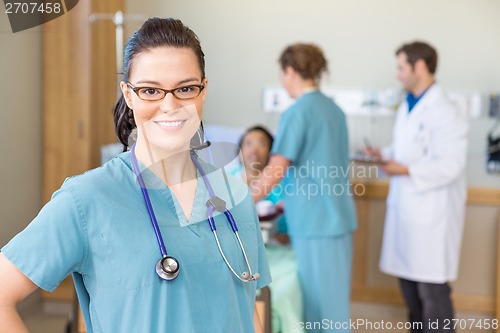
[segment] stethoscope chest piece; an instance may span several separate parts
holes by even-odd
[[[169,281],[174,279],[178,276],[179,272],[179,264],[177,260],[173,257],[169,256],[166,256],[161,259],[160,259],[156,265],[156,272],[161,279]]]

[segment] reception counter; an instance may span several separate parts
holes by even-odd
[[[498,245],[500,198],[500,189],[488,188],[475,188],[469,187],[465,223],[458,279],[452,283],[454,303],[457,310],[494,314],[498,303],[496,298],[498,261],[500,257],[500,249]],[[357,189],[355,198],[358,221],[358,228],[354,237],[354,253],[352,299],[359,301],[399,304],[403,303],[398,287],[396,279],[381,273],[378,267],[385,214],[385,201],[388,191],[388,182],[380,181],[370,181],[368,182],[353,182]]]

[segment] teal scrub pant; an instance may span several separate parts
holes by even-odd
[[[304,326],[308,332],[350,332],[349,326],[350,318],[350,296],[352,261],[352,232],[344,235],[333,237],[299,238],[293,237],[292,242],[296,254],[299,280],[302,288],[304,304]]]

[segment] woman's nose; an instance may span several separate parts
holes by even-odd
[[[165,97],[161,100],[160,105],[160,109],[162,112],[171,113],[178,112],[178,109],[182,108],[179,102],[174,96],[172,93],[167,93]]]

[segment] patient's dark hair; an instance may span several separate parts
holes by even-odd
[[[197,58],[203,80],[205,77],[205,62],[204,55],[198,37],[190,28],[186,26],[179,20],[171,18],[150,18],[131,36],[126,45],[124,50],[123,69],[123,81],[127,82],[132,70],[134,57],[142,53],[158,47],[169,47],[191,49]],[[122,93],[116,104],[114,110],[114,116],[115,132],[119,140],[124,146],[124,151],[127,150],[130,133],[136,126],[131,109],[127,105]]]
[[[249,128],[241,137],[239,143],[239,149],[241,149],[244,140],[247,134],[248,134],[255,131],[262,132],[268,140],[269,146],[269,151],[271,151],[273,143],[274,140],[272,134],[264,127],[259,125]]]

